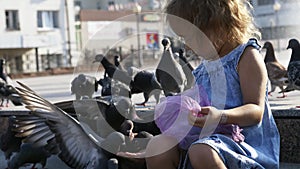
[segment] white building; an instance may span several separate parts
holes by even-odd
[[[72,55],[72,61],[75,57],[73,54],[75,49],[76,51],[75,34],[74,7],[73,0],[4,0],[0,0],[0,22],[4,24],[0,24],[0,58],[4,58],[6,61],[6,66],[5,68],[8,73],[17,73],[41,71],[48,68],[70,66],[69,60]]]
[[[162,5],[162,3],[166,0],[74,0],[74,2],[75,6],[79,6],[83,9],[96,9],[116,11],[121,10],[127,10],[132,9],[132,8],[136,2],[140,4],[146,10],[160,9]]]
[[[287,45],[290,38],[296,38],[300,40],[300,21],[299,17],[300,11],[300,0],[250,0],[254,8],[254,14],[257,25],[260,27],[262,34],[262,39],[267,40],[273,42],[275,49],[278,51],[286,50]]]

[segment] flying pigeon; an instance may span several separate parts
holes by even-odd
[[[290,39],[289,42],[287,49],[292,49],[292,52],[290,60],[288,66],[287,70],[288,72],[288,79],[289,83],[288,86],[281,92],[287,92],[295,90],[300,90],[300,45],[298,40],[294,39]],[[300,108],[300,106],[297,106],[297,108]]]
[[[58,149],[58,151],[52,151],[57,153],[61,160],[65,162],[69,166],[72,168],[81,169],[81,168],[100,169],[106,169],[108,159],[103,153],[101,146],[100,147],[102,139],[95,139],[96,137],[84,126],[78,121],[65,112],[48,101],[44,99],[38,95],[24,84],[18,82],[21,87],[17,87],[18,93],[22,98],[25,105],[26,103],[26,108],[32,111],[32,114],[44,120],[44,125],[39,125],[36,123],[32,123],[31,127],[26,125],[19,128],[19,132],[25,135],[27,134],[28,140],[32,140],[34,142],[38,142],[43,143],[49,147],[53,147],[54,149]]]
[[[192,73],[193,69],[194,70],[193,66],[189,63],[187,59],[184,55],[184,51],[183,49],[179,49],[178,54],[179,52],[179,64],[181,65],[187,80],[187,83],[184,90],[190,89],[194,84],[195,83],[195,79],[193,74]]]
[[[270,81],[271,85],[271,89],[268,93],[270,96],[271,94],[271,93],[275,91],[276,87],[278,87],[283,91],[284,87],[288,85],[288,79],[287,70],[276,58],[273,46],[271,42],[267,41],[266,43],[265,41],[263,48],[266,49],[266,52],[264,60],[268,74],[268,77]],[[287,96],[282,91],[282,96],[277,98],[283,98]]]
[[[162,40],[162,44],[164,47],[163,55],[160,60],[158,64],[155,72],[157,80],[161,85],[162,89],[164,92],[165,96],[174,95],[183,92],[187,82],[187,80],[181,65],[174,59],[171,47],[171,43],[169,39],[167,38],[166,38]]]
[[[88,75],[82,74],[80,74],[76,77],[75,77],[71,83],[71,94],[75,94],[76,100],[78,100],[84,97],[92,98],[92,94],[93,96],[94,92],[97,92],[98,88],[98,83],[96,78]]]

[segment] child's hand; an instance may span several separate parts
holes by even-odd
[[[220,110],[219,110],[214,107],[209,106],[207,107],[201,107],[201,111],[199,112],[191,111],[189,114],[188,119],[190,124],[194,126],[201,127],[203,127],[206,121],[209,114],[213,117],[217,117],[217,121],[214,123],[218,124],[219,122],[219,118],[218,118],[221,114]]]

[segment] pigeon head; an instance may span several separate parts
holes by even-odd
[[[99,54],[95,56],[95,61],[94,59],[93,63],[97,62],[101,62],[104,57],[104,55],[100,54]]]
[[[292,49],[299,48],[300,46],[299,41],[295,39],[290,39],[288,45],[287,49]]]
[[[273,49],[273,46],[271,42],[267,41],[268,42],[265,42],[263,47],[261,48],[268,49]]]
[[[129,136],[129,135],[132,131],[134,126],[133,122],[130,120],[125,120],[120,127],[120,132],[127,136]]]
[[[162,43],[163,47],[164,45],[164,50],[168,50],[169,46],[170,48],[171,43],[169,39],[168,38],[164,38],[161,43]]]

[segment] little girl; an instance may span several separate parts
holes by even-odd
[[[269,106],[267,94],[267,74],[263,59],[259,52],[260,47],[257,42],[253,37],[259,37],[259,33],[253,23],[253,19],[249,10],[250,6],[247,0],[171,0],[166,7],[167,18],[171,27],[178,36],[182,36],[185,40],[187,46],[195,53],[204,59],[200,65],[193,72],[196,81],[195,85],[202,86],[212,106],[201,107],[201,116],[191,112],[188,116],[190,124],[199,127],[204,127],[206,121],[211,117],[220,117],[219,124],[234,124],[241,127],[245,140],[241,142],[236,142],[231,138],[221,134],[214,134],[203,137],[192,143],[188,149],[183,168],[205,169],[224,168],[240,169],[251,168],[263,168],[272,169],[279,168],[279,134]],[[163,135],[151,140],[146,151],[146,160],[148,169],[173,169],[177,168],[180,162],[180,151],[174,138]]]

